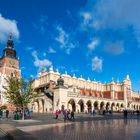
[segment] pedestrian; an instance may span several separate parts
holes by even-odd
[[[55,113],[56,117],[55,119],[58,119],[59,112],[58,111],[57,109]]]
[[[5,113],[6,113],[6,119],[10,118],[9,117],[9,110],[7,109]]]
[[[74,111],[72,111],[71,114],[71,120],[74,121],[75,119],[74,115]]]
[[[112,110],[109,110],[109,114],[111,115],[112,114]]]
[[[105,115],[105,110],[103,110],[103,115]]]
[[[67,120],[70,120],[69,114],[70,116],[70,111],[67,111]]]
[[[0,110],[0,117],[1,121],[3,117],[3,112],[1,108]]]
[[[27,111],[27,115],[30,120],[31,118],[31,110],[29,108]]]
[[[63,112],[64,122],[66,122],[67,116],[67,111],[65,109]]]
[[[79,113],[79,108],[78,110],[78,115]]]
[[[125,108],[124,113],[124,119],[127,119],[128,112]]]
[[[139,116],[139,110],[137,108],[137,112],[136,110],[137,113],[137,116]]]

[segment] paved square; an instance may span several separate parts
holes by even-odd
[[[23,131],[25,131],[36,137],[40,140],[84,140],[139,140],[140,138],[139,131],[140,133],[140,120],[138,119],[133,120],[131,119],[126,120],[120,119],[117,119],[113,120],[105,120],[89,121],[83,122],[65,123],[49,125],[40,125],[32,126],[18,127]]]

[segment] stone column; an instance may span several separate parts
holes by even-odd
[[[129,107],[131,110],[131,103],[129,103]]]
[[[77,113],[80,112],[80,105],[78,104],[76,104],[76,111]]]
[[[42,102],[43,101],[39,100],[39,112],[42,113],[43,111],[43,107]]]
[[[88,107],[85,103],[84,106],[84,112],[88,112]]]
[[[91,111],[95,110],[94,109],[94,105],[91,106]]]
[[[97,106],[98,110],[100,110],[100,104],[99,102]]]

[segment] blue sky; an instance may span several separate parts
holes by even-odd
[[[20,60],[20,67],[22,70],[22,76],[26,78],[31,76],[36,78],[38,71],[42,70],[45,66],[48,70],[50,65],[53,65],[54,69],[58,68],[60,72],[65,73],[66,70],[71,75],[75,74],[79,78],[81,74],[86,80],[89,76],[91,80],[95,79],[102,82],[110,82],[113,76],[115,81],[119,79],[121,82],[128,73],[132,81],[134,90],[140,90],[140,43],[140,1],[138,0],[132,1],[134,0],[58,0],[19,0],[21,1],[13,0],[1,0],[0,5],[0,44],[1,56],[2,54],[2,50],[5,46],[9,34],[11,31],[14,37],[15,47]]]

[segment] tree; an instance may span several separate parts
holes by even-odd
[[[13,76],[11,75],[7,80],[6,78],[7,86],[4,86],[6,98],[7,98],[9,103],[13,104],[15,107],[19,108],[22,112],[22,118],[24,121],[24,112],[28,105],[28,103],[29,103],[34,100],[34,99],[37,95],[34,91],[32,87],[32,85],[31,80],[26,80],[22,78],[17,77],[17,75]]]
[[[1,111],[2,110],[6,110],[7,108],[7,106],[3,105],[4,106],[0,106]]]

